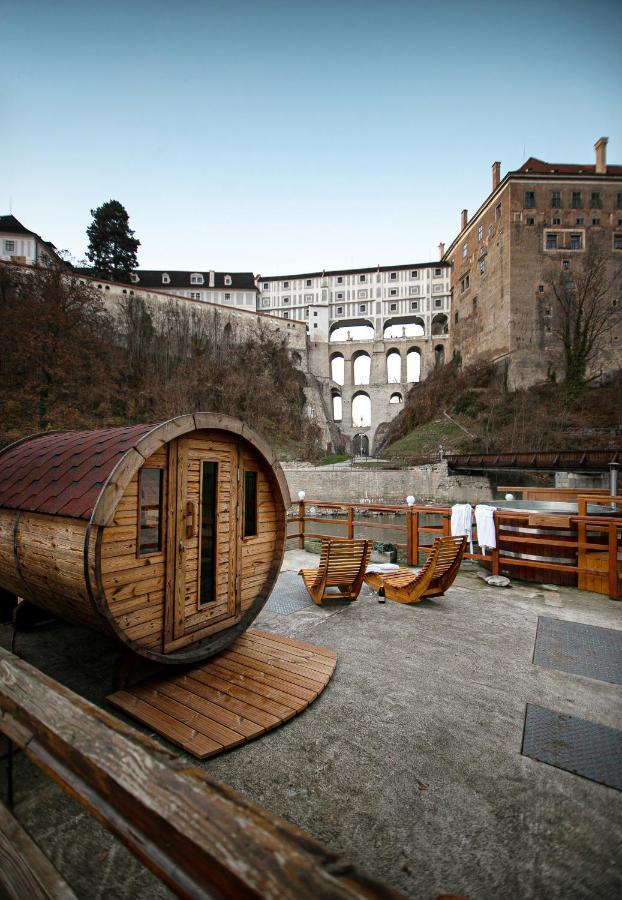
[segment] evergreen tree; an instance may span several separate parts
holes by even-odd
[[[130,273],[137,267],[137,249],[141,242],[134,237],[134,231],[129,228],[129,215],[120,201],[110,200],[91,212],[93,220],[87,231],[89,242],[87,256],[98,276],[128,283],[130,282]]]

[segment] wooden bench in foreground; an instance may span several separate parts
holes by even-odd
[[[334,599],[340,595],[328,592],[328,588],[336,587],[341,595],[340,599],[356,600],[361,590],[373,542],[369,540],[342,540],[336,541],[322,540],[319,567],[314,569],[301,569],[298,574],[302,576],[308,593],[316,604],[321,605],[324,599]]]
[[[466,537],[439,537],[434,542],[424,567],[417,573],[405,567],[391,573],[368,572],[363,579],[367,584],[380,594],[391,600],[402,603],[411,604],[419,602],[425,597],[441,596],[452,584],[459,570],[466,546]]]
[[[12,900],[76,900],[76,896],[53,866],[5,806],[0,802],[0,897]]]
[[[0,647],[0,729],[24,754],[101,822],[180,897],[208,900],[212,898],[279,898],[293,900],[404,900],[403,895],[356,870],[335,850],[327,848],[291,824],[250,801],[191,764],[79,696]],[[21,893],[19,881],[10,896],[18,896],[22,900],[36,900],[40,897],[70,898],[50,863],[42,883],[48,893],[36,893],[30,883]],[[0,829],[9,839],[0,843],[0,870],[5,870],[9,851],[14,857],[26,834],[11,823]],[[93,873],[96,880],[98,862],[93,860]]]

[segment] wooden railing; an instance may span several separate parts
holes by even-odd
[[[518,579],[538,581],[555,580],[559,583],[577,585],[581,588],[607,594],[613,599],[622,598],[622,504],[613,517],[587,516],[587,504],[606,501],[607,505],[620,498],[590,495],[578,496],[579,506],[577,515],[562,515],[554,513],[537,513],[527,510],[496,510],[494,514],[496,547],[488,552],[465,552],[465,558],[481,561],[490,566],[492,574],[511,573]],[[424,562],[434,537],[451,534],[451,507],[442,505],[393,505],[304,500],[294,505],[295,513],[288,518],[288,526],[297,525],[296,530],[288,530],[288,540],[295,540],[299,549],[304,549],[305,540],[328,538],[335,540],[369,537],[369,529],[388,535],[386,541],[404,552],[406,565],[417,566]],[[357,518],[356,513],[362,511],[401,516],[401,522],[380,522],[377,518]],[[321,529],[309,530],[308,523],[315,525],[324,524],[343,529],[344,534],[333,534]],[[341,512],[342,516],[308,515],[309,509]],[[477,544],[477,529],[474,520],[473,539]]]
[[[622,449],[587,449],[585,450],[549,451],[528,451],[514,452],[447,454],[446,458],[449,466],[454,468],[497,469],[538,469],[555,471],[581,469],[606,470],[610,464],[622,462]]]
[[[5,650],[0,648],[0,731],[33,762],[102,823],[179,896],[189,898],[360,898],[399,898],[403,895],[365,876],[299,829],[247,800],[209,776]]]
[[[496,491],[501,494],[510,493],[516,496],[520,496],[524,500],[529,500],[567,502],[577,502],[578,496],[589,496],[594,497],[606,496],[610,493],[607,488],[590,488],[592,489],[577,488],[535,487],[529,486],[497,486]]]

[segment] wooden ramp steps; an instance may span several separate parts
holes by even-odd
[[[169,670],[136,686],[117,691],[106,698],[109,702],[168,740],[202,760],[244,743],[280,725],[305,709],[326,687],[336,666],[336,653],[297,640],[255,629],[249,629],[220,654],[189,669]]]

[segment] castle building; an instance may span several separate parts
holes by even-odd
[[[444,362],[449,339],[450,307],[450,268],[444,262],[428,262],[273,276],[258,276],[258,310],[284,319],[306,323],[308,334],[308,371],[320,390],[333,447],[351,446],[365,452],[374,452],[383,440],[391,421],[399,411],[412,384],[425,378],[433,367]]]
[[[165,291],[166,293],[215,304],[239,307],[255,310],[257,293],[254,274],[250,272],[233,272],[229,273],[210,271],[155,270],[137,269],[131,276],[132,282],[144,289]]]
[[[459,353],[465,365],[488,360],[503,369],[510,388],[524,387],[555,377],[563,377],[559,342],[554,331],[556,311],[549,280],[565,270],[570,278],[590,248],[599,247],[605,252],[611,278],[622,263],[622,166],[606,164],[607,137],[595,143],[595,164],[557,164],[530,157],[520,168],[501,177],[499,161],[492,164],[492,191],[472,217],[463,209],[460,231],[442,258],[451,267],[452,351]],[[592,374],[610,371],[622,366],[622,330],[612,316],[612,325]],[[611,297],[612,306],[622,301],[622,297]]]
[[[0,215],[0,261],[29,265],[47,265],[51,262],[62,262],[58,256],[55,246],[24,226],[14,215]]]
[[[299,274],[257,277],[258,297],[258,310],[278,316],[306,321],[311,341],[329,341],[336,329],[366,325],[372,328],[375,338],[382,339],[388,327],[416,324],[422,328],[422,335],[447,334],[450,309],[450,270],[446,263],[430,262],[352,269],[343,269]]]

